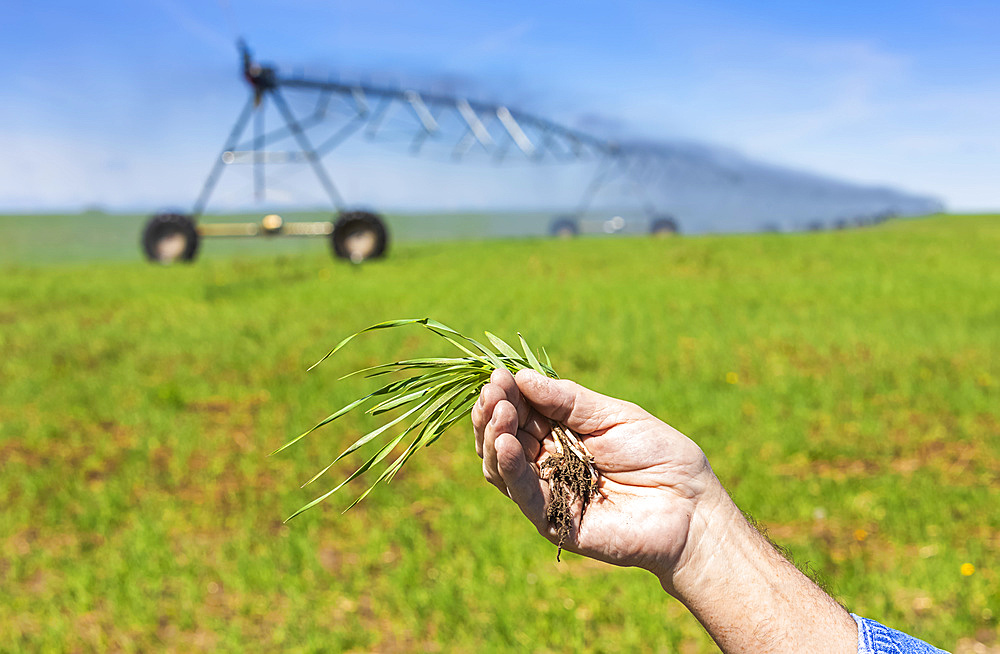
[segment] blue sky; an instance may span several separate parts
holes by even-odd
[[[596,120],[622,134],[699,141],[735,148],[750,157],[864,183],[884,184],[940,197],[954,210],[1000,209],[1000,39],[1000,2],[617,2],[351,2],[230,0],[225,3],[188,0],[154,0],[139,3],[6,1],[0,23],[0,145],[0,210],[52,210],[94,205],[123,210],[190,205],[246,94],[236,69],[235,32],[243,34],[259,56],[286,69],[339,71],[342,76],[454,85],[571,123]],[[502,204],[514,194],[526,206],[560,190],[534,175],[516,173],[499,188],[491,170],[416,167],[403,156],[355,148],[329,165],[347,198],[378,206],[436,208]]]

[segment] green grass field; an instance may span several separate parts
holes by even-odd
[[[396,245],[388,259],[358,268],[333,260],[315,240],[305,251],[221,252],[188,266],[158,267],[141,262],[133,232],[127,258],[95,231],[93,248],[109,261],[40,265],[47,257],[0,220],[0,241],[22,245],[0,268],[0,651],[368,651],[711,652],[715,648],[696,622],[646,572],[613,568],[569,555],[556,564],[555,551],[482,476],[468,422],[416,457],[395,480],[344,516],[345,494],[283,526],[282,519],[349,471],[352,461],[305,491],[297,488],[371,422],[353,414],[274,458],[266,453],[370,387],[362,380],[336,381],[347,371],[382,360],[449,352],[419,329],[369,335],[307,375],[305,369],[344,335],[384,318],[431,316],[470,334],[488,329],[505,338],[519,330],[549,353],[559,372],[603,392],[636,401],[698,441],[738,503],[823,579],[847,608],[959,652],[999,651],[1000,622],[1000,217],[978,216],[899,221],[854,231],[717,237],[510,240]]]
[[[140,237],[149,214],[113,214],[90,212],[65,215],[0,215],[0,235],[3,239],[0,249],[0,265],[21,265],[42,266],[50,264],[131,261],[141,258]],[[508,212],[493,216],[481,213],[409,214],[392,214],[384,216],[390,232],[390,247],[403,243],[461,240],[546,234],[551,215],[525,212]],[[203,240],[198,255],[198,260],[213,260],[277,254],[299,255],[331,252],[328,238],[280,238],[213,238]],[[263,213],[204,216],[199,222],[211,223],[230,222],[260,222]],[[287,221],[325,221],[334,218],[330,211],[281,212]]]

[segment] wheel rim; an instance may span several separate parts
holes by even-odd
[[[343,247],[350,260],[354,263],[358,263],[372,256],[377,247],[378,237],[374,230],[364,226],[358,226],[349,230],[343,240]]]
[[[181,232],[166,233],[158,239],[154,247],[154,251],[157,261],[165,263],[171,263],[181,258],[185,251],[188,245],[187,237]]]

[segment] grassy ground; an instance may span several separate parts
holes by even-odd
[[[139,260],[143,257],[140,246],[140,237],[149,215],[91,212],[71,215],[0,215],[0,234],[4,238],[0,254],[0,265],[38,265]],[[403,243],[547,234],[549,214],[512,212],[493,215],[478,213],[418,214],[392,214],[384,216],[390,232],[390,247]],[[198,260],[227,260],[236,257],[274,255],[331,254],[328,238],[204,238],[198,253]],[[335,219],[331,211],[282,212],[286,221],[322,221]],[[205,215],[199,222],[209,223],[232,222],[260,222],[262,214]]]
[[[305,368],[343,335],[386,318],[431,316],[469,333],[489,329],[505,337],[519,330],[547,349],[559,371],[597,389],[638,402],[699,441],[738,503],[770,528],[771,535],[819,573],[848,608],[961,652],[1000,641],[1000,307],[1000,218],[940,217],[835,233],[667,239],[528,240],[398,246],[388,260],[357,268],[331,260],[325,251],[208,257],[194,265],[165,268],[132,261],[28,267],[7,262],[0,279],[0,650],[250,651],[714,651],[699,625],[644,572],[614,569],[569,555],[557,565],[554,551],[483,478],[467,424],[415,458],[398,478],[344,516],[345,495],[283,526],[281,520],[321,488],[297,488],[369,423],[353,416],[274,458],[266,453],[359,393],[364,381],[336,382],[337,376],[364,363],[447,351],[420,331],[371,335],[307,375]]]

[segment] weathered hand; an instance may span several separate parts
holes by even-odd
[[[727,654],[797,652],[847,653],[857,651],[858,631],[850,615],[781,555],[745,519],[718,481],[701,449],[687,437],[633,404],[601,395],[570,381],[550,379],[527,369],[513,377],[506,370],[495,371],[472,411],[477,451],[482,458],[485,477],[515,502],[541,533],[557,543],[558,535],[545,518],[550,484],[539,476],[539,464],[555,449],[550,419],[569,427],[582,437],[600,474],[601,497],[592,500],[581,522],[578,501],[571,535],[564,548],[617,565],[642,567],[656,574],[664,588],[685,604]]]
[[[692,536],[692,521],[701,503],[716,499],[721,488],[700,448],[690,439],[636,405],[599,394],[568,380],[553,380],[527,369],[518,373],[516,379],[506,369],[494,372],[472,411],[477,453],[482,457],[485,478],[513,500],[540,532],[555,543],[558,536],[545,517],[550,485],[539,474],[539,463],[555,449],[550,430],[550,418],[580,434],[600,474],[600,497],[593,499],[581,523],[578,501],[572,533],[565,549],[618,565],[643,567],[657,575],[669,590],[673,572],[685,563],[685,547]]]

